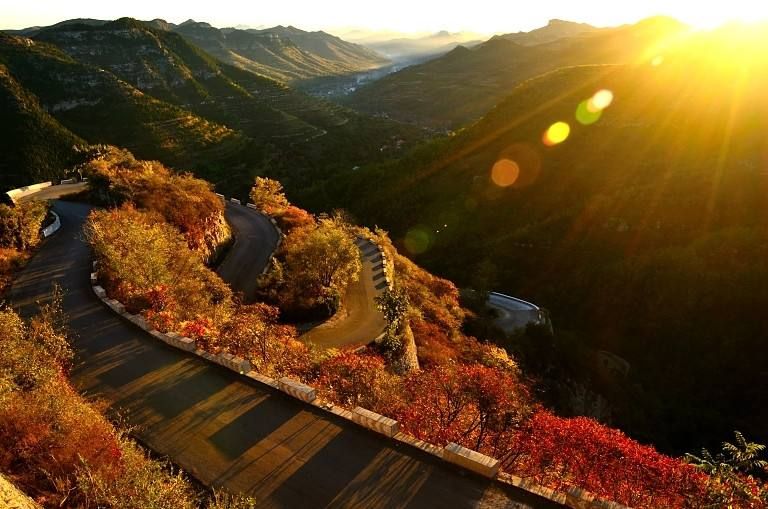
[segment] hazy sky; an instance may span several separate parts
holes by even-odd
[[[19,28],[36,25],[45,25],[77,17],[111,19],[126,16],[142,19],[162,18],[177,23],[190,18],[209,22],[218,27],[241,25],[291,25],[310,30],[354,27],[415,32],[446,30],[454,31],[465,30],[486,33],[510,32],[531,29],[546,24],[548,19],[555,18],[587,22],[600,26],[633,22],[651,15],[666,14],[695,25],[712,26],[728,20],[754,21],[768,18],[768,3],[763,0],[696,1],[656,0],[535,0],[531,1],[503,0],[453,0],[449,1],[417,0],[264,0],[239,1],[233,0],[180,1],[150,0],[95,1],[89,0],[0,0],[0,28]]]

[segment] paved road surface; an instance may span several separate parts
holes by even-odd
[[[79,203],[57,202],[54,207],[61,217],[62,229],[45,243],[17,278],[9,296],[11,304],[27,317],[33,310],[35,301],[49,297],[52,282],[57,282],[64,290],[64,309],[69,315],[76,358],[72,379],[80,391],[102,399],[137,427],[138,436],[157,452],[164,454],[205,483],[255,495],[262,507],[287,508],[339,507],[370,508],[422,507],[543,508],[559,506],[521,490],[471,475],[403,444],[390,442],[379,436],[189,354],[163,344],[106,308],[92,293],[89,282],[90,262],[89,249],[80,236],[82,223],[90,208]]]
[[[242,292],[246,303],[254,300],[257,287],[257,279],[267,264],[276,247],[279,235],[267,217],[257,211],[244,206],[227,202],[225,214],[234,231],[236,239],[234,244],[217,270],[220,277],[229,284],[235,292]]]
[[[344,297],[342,309],[330,320],[306,332],[301,338],[323,347],[359,346],[369,343],[382,333],[385,327],[384,317],[376,308],[374,297],[382,292],[385,286],[382,261],[375,244],[361,239],[358,243],[362,264],[362,269],[359,280],[350,285]],[[266,265],[277,241],[277,234],[267,218],[261,214],[247,207],[229,203],[226,210],[226,217],[232,226],[237,240],[217,272],[236,291],[243,291],[247,301],[253,300],[256,288],[256,280]]]
[[[345,346],[361,346],[370,343],[384,331],[386,324],[383,314],[377,309],[374,298],[382,293],[386,286],[383,270],[383,261],[376,245],[369,241],[360,239],[357,243],[362,261],[362,268],[358,281],[351,283],[348,287],[342,302],[342,306],[338,313],[328,321],[313,328],[302,335],[301,339],[326,348],[337,348]]]

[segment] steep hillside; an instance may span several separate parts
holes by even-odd
[[[684,27],[670,20],[661,18],[647,20],[636,25],[601,31],[591,31],[584,27],[554,22],[548,27],[527,33],[496,37],[472,49],[459,47],[442,57],[416,66],[409,67],[364,87],[348,97],[344,102],[351,107],[370,114],[383,115],[399,120],[438,129],[456,129],[478,119],[505,97],[516,84],[541,74],[564,66],[594,64],[628,63],[637,61],[651,48],[678,34]],[[568,29],[560,30],[562,24]]]
[[[0,64],[0,116],[3,120],[0,130],[0,171],[3,188],[12,188],[38,181],[60,178],[72,162],[74,154],[73,146],[85,143],[80,138],[62,126],[43,109],[36,97],[21,87],[4,65]]]
[[[156,98],[191,110],[212,119],[257,136],[269,128],[271,137],[310,136],[317,134],[324,125],[313,126],[297,117],[304,108],[304,97],[271,80],[265,79],[223,64],[191,45],[178,34],[153,29],[141,22],[129,19],[123,19],[98,26],[71,24],[43,30],[35,36],[36,40],[52,43],[77,60],[108,70],[124,81]],[[342,122],[332,109],[326,108],[322,119],[315,116],[314,121],[332,125]]]
[[[590,348],[609,350],[629,360],[632,369],[625,393],[615,384],[601,388],[615,403],[614,419],[622,428],[671,450],[687,450],[699,443],[713,442],[735,428],[765,439],[766,409],[754,405],[768,385],[762,354],[767,333],[760,317],[768,303],[768,272],[764,264],[768,243],[768,215],[763,194],[768,186],[768,101],[762,89],[768,80],[768,58],[758,49],[765,46],[764,36],[736,29],[727,36],[697,35],[640,66],[586,66],[563,69],[526,82],[481,121],[454,138],[426,147],[398,164],[364,170],[326,194],[345,196],[355,216],[391,230],[422,264],[465,285],[491,286],[532,300],[551,310],[556,327]],[[613,104],[598,114],[584,101],[603,88],[612,91]],[[570,131],[558,123],[544,144],[541,134],[558,121],[568,122]],[[597,101],[609,102],[603,92]]]
[[[245,150],[251,143],[248,138],[226,127],[204,119],[180,108],[158,100],[141,92],[102,69],[80,63],[51,45],[20,37],[0,35],[0,64],[4,65],[19,85],[38,98],[43,110],[47,111],[65,127],[90,143],[107,143],[126,147],[148,159],[159,159],[176,166],[202,169],[230,165],[249,152]],[[34,143],[38,138],[34,131],[24,130],[18,135],[34,145],[33,153],[44,149],[45,143]],[[20,175],[36,172],[34,165],[19,168]],[[22,130],[25,124],[18,124]]]
[[[139,156],[196,171],[229,192],[245,192],[257,172],[282,178],[291,188],[303,188],[320,179],[371,160],[381,160],[402,152],[405,141],[421,137],[420,131],[380,119],[372,119],[296,91],[283,84],[218,61],[184,40],[179,34],[160,30],[128,18],[99,25],[69,23],[41,30],[32,40],[5,35],[0,39],[0,61],[5,61],[19,83],[39,97],[44,106],[63,124],[89,142],[102,142],[128,148]]]

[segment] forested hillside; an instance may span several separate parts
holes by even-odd
[[[508,95],[515,86],[525,80],[565,66],[595,64],[633,63],[647,57],[646,52],[658,49],[674,40],[686,28],[678,22],[664,18],[652,18],[633,25],[597,31],[588,25],[555,21],[546,27],[526,33],[518,33],[495,37],[480,45],[470,49],[460,46],[443,57],[399,71],[360,89],[345,99],[344,103],[358,110],[436,129],[459,129],[479,119]]]
[[[159,160],[172,166],[189,168],[219,185],[223,191],[245,193],[254,174],[278,176],[298,187],[371,160],[396,156],[406,141],[422,137],[420,131],[388,121],[371,119],[293,90],[280,83],[218,61],[190,44],[176,33],[160,30],[130,18],[99,25],[70,23],[39,30],[34,39],[0,34],[0,60],[22,89],[38,98],[42,108],[68,129],[90,143],[109,143],[129,148],[143,158]],[[20,175],[32,169],[20,168]]]
[[[358,217],[390,229],[417,261],[464,285],[500,289],[534,301],[550,310],[561,340],[615,353],[630,361],[630,378],[619,391],[616,384],[599,388],[614,401],[613,422],[635,435],[675,452],[717,440],[732,427],[765,439],[765,409],[757,404],[768,381],[761,354],[766,337],[761,310],[768,305],[768,273],[763,266],[768,244],[768,221],[763,194],[768,184],[767,99],[761,88],[768,75],[768,61],[758,49],[763,39],[758,30],[751,33],[694,34],[676,47],[652,54],[640,65],[589,66],[566,68],[525,82],[475,126],[453,138],[428,145],[397,164],[370,168],[327,189],[326,196],[340,195]]]
[[[321,31],[309,32],[293,27],[279,26],[262,30],[246,29],[218,29],[206,23],[190,21],[170,28],[191,42],[222,61],[267,77],[284,82],[296,82],[313,78],[352,74],[387,65],[389,61],[384,57],[362,46],[348,42]]]
[[[0,173],[9,187],[15,187],[53,178],[60,174],[73,163],[74,146],[83,142],[80,138],[64,128],[47,113],[43,109],[36,97],[25,91],[11,75],[5,65],[0,64],[0,115],[3,120],[0,130],[0,150],[3,155],[0,159]]]

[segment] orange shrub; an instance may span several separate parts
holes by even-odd
[[[360,406],[381,412],[386,412],[392,405],[392,399],[399,393],[398,386],[398,378],[386,370],[385,361],[381,356],[368,353],[357,354],[349,351],[345,351],[320,363],[318,367],[319,376],[317,382],[323,389],[323,395],[335,402],[350,407]]]

